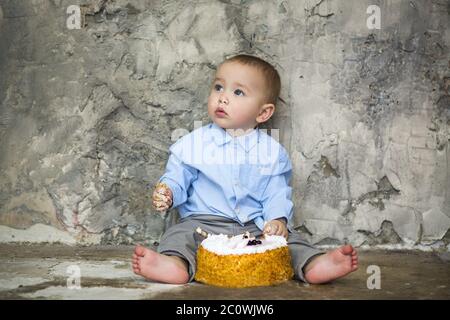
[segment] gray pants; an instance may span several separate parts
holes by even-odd
[[[242,234],[248,231],[254,236],[258,236],[262,234],[261,230],[251,221],[243,226],[233,220],[213,215],[205,214],[200,215],[194,215],[183,218],[176,224],[169,227],[163,235],[157,250],[161,254],[177,256],[186,260],[189,265],[189,273],[190,277],[189,281],[193,281],[196,269],[196,254],[199,244],[204,239],[195,232],[197,226],[207,232],[213,234],[220,234],[235,235]],[[289,228],[288,244],[292,260],[292,264],[296,278],[304,282],[307,282],[304,277],[303,268],[309,261],[314,256],[325,253],[324,252],[307,243],[297,231]]]

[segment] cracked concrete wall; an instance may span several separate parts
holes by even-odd
[[[450,180],[449,153],[450,91],[450,2],[445,0],[416,1],[402,0],[377,1],[311,0],[243,1],[85,0],[0,0],[0,241],[58,241],[72,243],[131,243],[158,240],[167,222],[151,210],[148,186],[155,183],[164,170],[172,133],[181,128],[193,130],[195,120],[207,124],[206,101],[215,67],[227,56],[244,52],[261,56],[276,65],[282,77],[282,99],[275,116],[266,127],[280,129],[280,140],[290,153],[294,169],[295,225],[311,242],[321,244],[350,242],[356,245],[393,243],[448,245],[450,237]],[[69,30],[66,25],[69,5],[81,5],[83,29]],[[381,29],[367,29],[368,5],[379,5],[381,15]]]

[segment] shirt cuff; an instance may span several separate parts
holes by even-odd
[[[288,216],[278,213],[279,214],[265,215],[264,217],[266,221],[268,221],[280,219],[284,219],[286,223],[287,224],[289,220]]]
[[[254,219],[254,222],[257,227],[262,231],[263,231],[265,224],[265,222],[263,218],[262,217],[258,217]]]

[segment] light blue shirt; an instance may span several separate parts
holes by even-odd
[[[286,150],[273,138],[260,129],[256,129],[242,136],[234,137],[225,130],[214,123],[210,123],[185,135],[170,147],[170,155],[166,167],[166,171],[159,181],[167,184],[173,192],[173,208],[177,207],[181,218],[196,214],[211,214],[229,218],[243,225],[252,220],[262,230],[265,222],[275,219],[282,218],[291,219],[293,212],[293,204],[291,200],[292,189],[289,185],[292,174],[292,167]]]

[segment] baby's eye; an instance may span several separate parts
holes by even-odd
[[[215,91],[221,91],[223,87],[219,84],[216,84],[214,87]]]
[[[242,90],[238,89],[237,88],[234,92],[235,95],[240,96],[245,96],[245,94]]]

